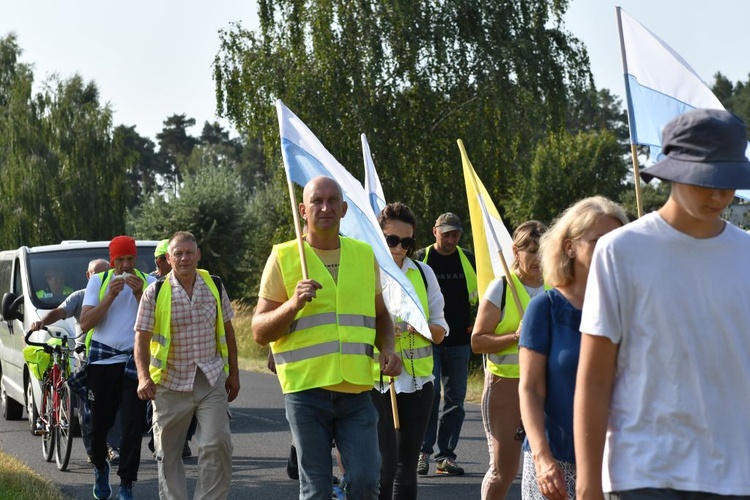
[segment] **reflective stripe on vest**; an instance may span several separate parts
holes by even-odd
[[[494,333],[500,335],[507,335],[514,334],[517,330],[521,320],[521,316],[511,295],[510,286],[512,282],[524,310],[531,300],[526,290],[515,273],[511,273],[511,278],[510,283],[506,282],[505,294],[506,298],[502,321],[495,328]],[[520,369],[518,363],[518,343],[513,343],[512,345],[496,353],[491,354],[487,356],[487,369],[492,373],[500,377],[507,378],[519,378],[520,374]],[[549,287],[545,284],[544,287],[546,291]]]
[[[110,269],[103,272],[97,273],[101,281],[99,292],[99,303],[103,300],[109,283],[114,275],[115,269]],[[95,332],[96,326],[88,331],[84,341],[86,352],[88,354],[90,347],[91,340]],[[148,283],[146,275],[137,269],[133,269],[135,275],[141,278],[143,282],[143,290],[147,289]]]
[[[326,355],[339,353],[344,354],[364,355],[369,357],[373,357],[374,346],[362,343],[341,343],[337,341],[333,341],[322,344],[318,344],[276,354],[274,356],[277,365],[307,360]]]
[[[292,393],[314,388],[327,387],[346,382],[351,384],[372,387],[372,358],[375,336],[375,262],[372,247],[361,242],[340,236],[340,257],[337,283],[332,277],[312,248],[305,242],[305,253],[310,278],[319,282],[323,287],[316,292],[316,297],[298,312],[287,334],[270,344],[277,365],[277,374],[284,393]],[[274,246],[273,251],[276,255],[288,297],[293,296],[298,281],[302,279],[298,247],[296,240]]]
[[[170,272],[159,290],[155,306],[154,331],[151,338],[150,349],[151,353],[149,371],[151,379],[158,384],[167,373],[169,349],[171,340],[172,287],[169,278]],[[215,329],[217,350],[222,359],[225,374],[229,372],[228,349],[221,305],[221,292],[216,286],[208,271],[197,268],[197,272],[209,289],[216,302],[216,322]]]
[[[478,301],[478,286],[477,275],[475,270],[465,253],[461,247],[456,247],[458,252],[467,287],[467,291],[469,299],[469,303],[472,305],[476,305]],[[428,257],[430,250],[434,245],[431,245],[426,248],[424,257],[422,261],[427,264]]]

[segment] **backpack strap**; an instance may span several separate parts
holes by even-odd
[[[223,287],[223,283],[220,277],[216,275],[211,275],[212,280],[219,293],[220,298],[223,302],[223,293],[222,295]],[[154,301],[158,299],[159,293],[167,277],[165,276],[159,278],[156,282],[155,297]]]
[[[415,264],[419,271],[423,281],[426,290],[428,289],[428,285],[426,276],[422,268],[422,264],[418,261],[414,261]]]

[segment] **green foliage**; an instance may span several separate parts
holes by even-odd
[[[304,121],[342,164],[361,180],[362,164],[359,135],[366,132],[388,201],[408,202],[421,222],[417,235],[427,240],[432,219],[448,209],[466,217],[467,209],[456,138],[464,139],[477,172],[503,211],[511,187],[526,178],[536,142],[548,132],[564,129],[579,100],[593,89],[586,52],[577,40],[564,30],[561,19],[568,2],[546,0],[415,2],[317,0],[263,0],[259,2],[260,31],[256,33],[237,26],[221,34],[222,46],[213,66],[219,112],[264,144],[266,178],[273,178],[268,169],[279,164],[279,136],[274,101],[279,97]]]
[[[205,164],[194,173],[186,175],[178,197],[167,201],[157,195],[146,202],[141,208],[130,215],[128,219],[129,232],[136,238],[165,239],[178,230],[191,231],[195,236],[202,253],[200,267],[222,277],[231,297],[237,298],[246,295],[248,267],[243,260],[248,237],[250,236],[245,207],[247,194],[237,175],[216,165]]]
[[[665,204],[670,194],[670,184],[666,182],[653,181],[648,184],[641,183],[641,198],[643,209],[643,214],[649,213],[658,209]],[[631,184],[628,190],[624,192],[620,198],[620,202],[629,214],[637,215],[637,207],[635,189]]]
[[[124,212],[129,193],[125,177],[129,161],[113,140],[112,113],[108,106],[100,104],[98,89],[93,82],[86,82],[77,74],[67,80],[54,76],[47,80],[41,92],[32,95],[33,72],[30,67],[19,62],[21,51],[13,36],[0,39],[0,175],[4,181],[0,185],[0,242],[3,248],[59,242],[64,239],[108,239],[124,230]]]
[[[720,72],[715,75],[715,81],[712,90],[725,107],[730,111],[742,118],[746,123],[750,123],[750,74],[747,82],[738,82],[734,85],[724,76]]]
[[[576,201],[589,196],[602,195],[614,200],[619,199],[626,186],[622,181],[627,171],[620,144],[610,131],[584,132],[573,135],[567,132],[551,134],[537,145],[528,182],[519,184],[516,188],[514,199],[518,201],[513,214],[522,218],[516,222],[529,219],[536,219],[548,224],[563,210]]]
[[[291,207],[288,190],[286,183],[280,180],[279,182],[270,182],[259,188],[254,192],[249,201],[247,207],[249,233],[243,259],[247,266],[250,278],[247,298],[256,301],[261,275],[273,244],[289,240],[295,237]],[[302,199],[299,191],[296,195],[297,202]],[[277,174],[281,179],[283,174],[280,168]]]

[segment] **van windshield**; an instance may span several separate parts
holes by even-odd
[[[90,260],[101,259],[109,260],[108,247],[100,248],[81,248],[61,250],[46,252],[34,252],[28,254],[29,275],[32,294],[32,301],[37,308],[46,309],[53,309],[59,306],[67,296],[79,289],[85,289],[87,284],[86,273]],[[149,273],[155,269],[155,265],[153,255],[155,247],[138,245],[137,269],[145,273]]]

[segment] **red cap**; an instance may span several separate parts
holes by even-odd
[[[134,239],[128,236],[122,235],[112,239],[109,245],[110,259],[110,265],[114,267],[114,263],[115,259],[124,256],[130,256],[128,255],[137,256],[137,247]]]

